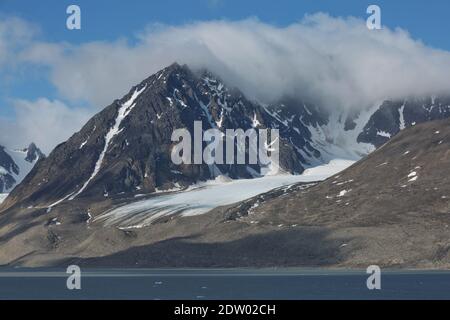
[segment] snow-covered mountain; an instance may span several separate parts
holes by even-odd
[[[401,101],[382,101],[356,111],[320,107],[313,103],[296,98],[287,97],[276,103],[268,105],[249,100],[237,89],[226,85],[217,77],[207,71],[193,72],[186,66],[181,66],[175,63],[151,76],[134,87],[121,99],[115,101],[95,116],[78,132],[67,141],[57,146],[47,158],[37,164],[36,169],[11,194],[4,204],[7,208],[19,202],[28,205],[54,206],[64,202],[82,199],[97,202],[110,198],[147,194],[164,190],[178,190],[203,180],[213,179],[220,175],[234,179],[259,177],[262,171],[261,165],[220,165],[192,164],[174,165],[170,158],[172,147],[171,135],[174,129],[187,128],[192,134],[194,121],[202,121],[203,130],[216,128],[222,131],[226,129],[275,128],[280,129],[280,167],[284,172],[298,174],[309,167],[326,163],[333,159],[358,160],[404,128],[429,120],[445,118],[450,115],[450,98],[431,97],[420,99],[405,99]]]
[[[32,142],[27,148],[21,149],[8,149],[3,146],[0,146],[0,193],[6,193],[12,190],[16,185],[22,181],[25,176],[29,173],[38,160],[45,157],[38,147]],[[3,200],[4,196],[1,197],[0,202]]]

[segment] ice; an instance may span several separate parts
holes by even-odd
[[[86,222],[88,225],[90,223],[92,219],[92,215],[90,211],[88,209],[87,213],[88,217],[88,221],[87,219]]]
[[[318,161],[326,161],[330,159],[339,158],[343,159],[358,160],[376,149],[372,144],[360,143],[357,138],[362,131],[372,115],[379,109],[381,102],[376,102],[369,108],[362,110],[357,117],[353,120],[356,125],[352,130],[345,129],[345,122],[340,120],[347,118],[348,114],[344,113],[333,113],[327,124],[320,126],[306,125],[311,133],[311,138],[313,146],[321,152],[321,159]],[[318,160],[311,157],[306,156],[307,160],[313,163]]]
[[[66,200],[74,194],[75,193],[70,193],[72,194],[69,194],[57,201],[51,204],[47,207],[47,212],[50,212],[52,208]]]
[[[418,174],[414,171],[408,174],[408,178],[416,176]]]
[[[408,174],[408,178],[411,178],[407,180],[409,181],[407,182],[412,182],[417,180],[417,172],[415,171],[413,171]]]
[[[384,137],[391,138],[391,134],[387,132],[383,131],[379,131],[378,130],[377,135]]]
[[[81,149],[85,146],[88,141],[89,138],[87,139],[80,145],[79,149]]]
[[[59,222],[57,217],[56,217],[52,219],[50,223],[52,225],[61,225],[61,222]]]
[[[411,171],[413,172],[409,173],[407,177],[411,179],[408,180],[408,182],[412,182],[417,180],[418,176],[417,178],[417,172],[415,171]]]
[[[261,124],[257,118],[256,112],[255,114],[254,112],[254,116],[252,120],[252,127],[255,128],[256,128],[261,125]]]
[[[16,185],[20,183],[31,170],[34,166],[38,159],[32,162],[29,162],[25,160],[27,154],[26,151],[20,150],[7,149],[7,153],[8,153],[19,168],[19,173],[17,176],[13,171],[11,174],[15,180],[16,181]],[[0,167],[0,174],[2,173]],[[6,191],[10,191],[8,190],[3,190]]]
[[[7,198],[8,194],[6,193],[0,193],[0,204]]]
[[[405,124],[404,115],[403,111],[404,111],[405,104],[403,104],[399,109],[399,129],[401,130],[405,129]]]
[[[343,190],[339,192],[338,197],[342,197],[346,195],[347,193],[351,191],[352,190]]]
[[[102,166],[104,157],[107,151],[112,140],[115,136],[121,132],[120,127],[122,122],[128,115],[131,111],[135,105],[134,100],[146,89],[145,85],[141,90],[136,89],[129,100],[122,104],[118,111],[118,114],[114,125],[105,136],[105,143],[104,148],[101,153],[95,165],[94,171],[78,192],[77,192],[72,196],[70,196],[69,200],[73,200],[80,194],[84,191],[89,184],[96,176],[99,172]]]
[[[222,111],[219,121],[216,121],[216,124],[218,128],[221,128],[222,127],[223,117],[223,111]]]
[[[341,171],[354,163],[354,161],[338,159],[334,159],[327,164],[308,169],[301,175],[291,175],[285,174],[281,175],[267,176],[259,178],[234,180],[224,179],[220,177],[214,180],[199,183],[189,188],[188,190],[156,196],[150,199],[137,201],[115,208],[100,215],[94,220],[103,223],[108,226],[116,226],[120,228],[139,228],[149,225],[154,221],[161,217],[179,214],[186,216],[198,215],[203,214],[217,207],[227,205],[241,201],[282,186],[287,186],[299,182],[307,182],[323,180]]]

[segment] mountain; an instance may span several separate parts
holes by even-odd
[[[39,159],[45,158],[45,156],[35,144],[31,143],[27,148],[11,150],[4,147],[5,146],[0,146],[0,193],[6,193],[13,189],[15,185],[16,185],[22,181]]]
[[[371,261],[390,266],[400,265],[429,267],[446,262],[445,214],[446,188],[437,179],[446,172],[446,139],[448,120],[437,122],[431,120],[449,117],[450,99],[443,97],[406,98],[399,101],[388,100],[355,110],[326,108],[298,98],[286,97],[272,104],[263,104],[245,97],[239,89],[227,86],[220,78],[205,70],[192,72],[187,66],[173,64],[146,79],[90,119],[81,130],[54,149],[48,157],[40,159],[20,184],[13,189],[0,208],[0,264],[48,265],[72,262],[90,265],[170,266],[361,266]],[[284,178],[273,184],[263,164],[241,165],[173,164],[170,157],[174,144],[171,140],[173,129],[186,128],[193,135],[193,121],[201,121],[203,129],[280,129],[280,166],[283,173],[304,174],[300,184],[289,186]],[[329,170],[317,179],[310,176],[311,168],[340,159],[357,161],[363,159],[333,179],[317,183],[335,172]],[[190,193],[208,189],[211,184],[229,183],[228,187],[218,188],[212,199],[227,198],[226,202],[208,203],[201,208],[196,207],[198,198],[189,198]],[[134,223],[123,226],[123,215],[114,216],[119,210],[131,208],[125,221]],[[202,214],[185,216],[185,202]],[[402,260],[395,260],[395,250],[405,250]],[[435,252],[436,259],[426,253],[427,248]],[[419,248],[414,259],[413,246]],[[179,196],[178,202],[166,200]],[[290,184],[296,181],[289,175]]]
[[[146,230],[131,231],[134,237],[147,238],[147,242],[105,256],[74,259],[78,264],[94,266],[115,266],[136,265],[150,267],[261,267],[285,266],[365,268],[371,264],[393,268],[437,268],[448,269],[450,265],[450,242],[449,237],[450,213],[450,155],[450,119],[422,123],[404,130],[368,156],[341,172],[320,183],[300,184],[280,188],[233,205],[216,209],[203,216],[188,217],[156,223],[150,230],[156,234],[145,236]]]
[[[193,124],[195,120],[201,121],[203,130],[210,128],[225,129],[275,128],[280,130],[280,167],[284,172],[297,174],[302,173],[305,168],[339,158],[356,160],[372,151],[402,129],[427,120],[449,116],[450,100],[435,98],[418,101],[384,102],[358,112],[336,112],[296,98],[285,98],[275,104],[267,105],[249,100],[237,88],[229,88],[216,76],[207,71],[193,72],[186,66],[181,66],[175,63],[144,80],[122,98],[114,102],[92,118],[84,127],[67,141],[57,146],[45,160],[41,161],[21,185],[12,192],[3,205],[3,209],[19,204],[23,206],[43,206],[52,207],[66,201],[81,199],[96,203],[122,197],[168,190],[181,190],[197,182],[224,176],[234,179],[258,177],[262,174],[263,165],[209,165],[203,164],[175,165],[169,160],[172,147],[171,135],[174,129],[187,128],[193,134]],[[422,104],[421,110],[415,111]]]

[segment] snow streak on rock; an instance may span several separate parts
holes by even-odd
[[[129,100],[122,104],[121,108],[118,110],[118,114],[113,127],[109,131],[105,137],[105,143],[104,148],[101,153],[95,165],[94,171],[89,178],[78,192],[73,195],[69,197],[69,200],[73,200],[84,191],[89,184],[96,176],[99,172],[102,166],[104,157],[107,151],[112,140],[116,135],[120,133],[120,126],[122,122],[128,115],[131,111],[135,105],[134,100],[146,89],[146,85],[140,90],[136,89]]]

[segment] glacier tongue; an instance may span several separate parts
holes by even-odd
[[[283,175],[267,176],[253,179],[227,180],[218,179],[197,184],[184,191],[161,195],[145,200],[138,201],[115,208],[96,217],[94,220],[102,223],[107,226],[116,226],[123,229],[136,228],[140,228],[149,225],[156,220],[161,217],[179,214],[186,216],[203,214],[217,207],[227,205],[241,201],[271,190],[275,188],[300,182],[309,182],[323,180],[341,171],[354,163],[354,161],[338,159],[334,159],[327,164],[308,169],[301,175]]]

